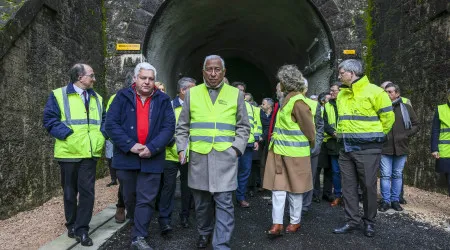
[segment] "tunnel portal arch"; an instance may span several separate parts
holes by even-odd
[[[311,2],[289,0],[276,2],[264,0],[230,1],[221,0],[211,1],[179,0],[166,0],[158,9],[151,22],[144,40],[143,52],[149,62],[155,65],[158,70],[158,79],[166,84],[169,95],[176,96],[176,82],[181,75],[194,77],[198,82],[202,82],[201,69],[205,55],[218,54],[224,58],[227,68],[227,75],[230,81],[245,81],[258,102],[264,97],[272,96],[277,82],[275,77],[277,69],[284,64],[296,64],[307,77],[310,83],[309,94],[317,94],[327,89],[333,71],[331,66],[335,60],[333,50],[334,46],[332,37],[324,20]],[[251,74],[263,74],[256,76]]]

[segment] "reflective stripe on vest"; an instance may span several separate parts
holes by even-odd
[[[250,133],[248,141],[248,143],[254,143],[255,141],[255,122],[256,124],[254,117],[254,110],[253,106],[246,101],[245,102],[246,108],[249,121],[250,125]]]
[[[438,111],[440,123],[440,129],[438,145],[439,154],[441,158],[450,158],[450,108],[448,104],[438,105]]]
[[[170,147],[166,147],[166,156],[165,158],[166,160],[178,162],[178,155],[176,143]],[[182,106],[180,106],[174,109],[174,110],[176,121],[175,125],[176,124],[178,123],[179,116],[182,110]]]
[[[375,110],[374,109],[370,99],[372,95],[383,92],[384,90],[370,83],[365,75],[357,82],[366,86],[363,93],[359,93],[358,98],[354,98],[354,94],[351,89],[344,88],[339,93],[337,100],[338,119],[337,124],[337,135],[338,139],[352,139],[356,143],[362,143],[383,142],[385,137],[383,131],[383,127],[378,115],[387,112],[392,112],[393,109],[391,105]]]
[[[56,139],[54,154],[55,158],[63,158],[67,159],[74,158],[82,158],[101,157],[105,141],[104,135],[100,132],[103,110],[102,101],[102,97],[97,93],[89,99],[89,120],[87,119],[87,115],[84,103],[81,97],[76,92],[67,96],[67,86],[52,91],[53,92],[61,112],[61,122],[74,131],[74,133],[70,135],[64,140],[60,140]]]
[[[301,93],[290,98],[287,104],[279,110],[276,117],[276,121],[274,130],[272,136],[271,143],[269,148],[273,148],[275,154],[291,157],[304,157],[310,155],[310,147],[309,142],[305,135],[302,133],[301,129],[297,123],[292,121],[291,115],[294,105],[297,100],[303,100],[307,104],[308,104],[305,100],[305,98]]]
[[[261,110],[259,107],[253,107],[254,111],[254,115],[255,119],[254,118],[255,124],[255,128],[254,132],[255,140],[259,140],[259,136],[260,138],[262,134],[262,124],[260,116]]]
[[[190,149],[195,152],[202,154],[208,154],[213,148],[218,151],[224,151],[230,147],[235,138],[236,116],[239,90],[226,84],[223,85],[214,104],[212,102],[205,84],[201,84],[190,89],[190,114],[191,118],[190,131]]]
[[[327,117],[328,125],[329,125],[336,130],[336,115],[334,107],[331,103],[326,103],[325,106],[326,113]],[[324,132],[324,142],[328,141],[329,139],[334,138],[328,134],[329,133]]]

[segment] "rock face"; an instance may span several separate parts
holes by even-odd
[[[11,2],[0,22],[0,131],[0,189],[0,219],[42,203],[59,191],[59,167],[53,159],[53,140],[42,127],[42,111],[50,91],[68,83],[67,71],[75,62],[84,62],[93,66],[97,77],[95,88],[106,100],[119,89],[129,84],[134,66],[141,61],[148,60],[157,66],[159,80],[165,81],[168,92],[172,97],[176,94],[176,80],[181,75],[190,75],[201,81],[201,68],[204,56],[213,53],[224,55],[229,61],[231,81],[259,74],[255,84],[249,79],[249,90],[256,96],[264,97],[272,96],[276,82],[274,76],[278,67],[286,63],[296,64],[308,75],[310,94],[316,94],[327,89],[328,83],[337,79],[336,66],[340,61],[350,58],[364,58],[369,65],[368,72],[373,83],[377,84],[388,79],[400,84],[405,96],[411,99],[422,124],[422,129],[412,142],[412,151],[405,173],[408,183],[425,188],[435,190],[439,183],[433,170],[433,162],[428,153],[430,128],[433,110],[438,103],[444,102],[445,91],[449,86],[449,32],[449,4],[442,0],[400,1],[378,0],[332,0],[282,1],[254,0],[229,2],[224,0],[207,1],[183,0],[105,0],[99,1],[77,0],[24,0]],[[135,52],[116,52],[116,43],[139,43],[142,50]],[[356,55],[345,55],[342,50],[355,50]],[[319,42],[306,53],[316,36]]]
[[[68,0],[40,1],[28,0],[3,27],[0,33],[0,155],[0,220],[17,212],[41,204],[56,194],[60,191],[60,172],[58,164],[53,160],[53,140],[42,126],[42,113],[50,91],[67,84],[68,80],[67,72],[72,65],[77,62],[84,62],[92,66],[96,74],[97,80],[95,87],[103,96],[104,90],[104,74],[101,5],[99,1],[80,0],[74,1]]]
[[[413,107],[420,121],[421,129],[417,135],[410,142],[411,151],[404,172],[404,176],[407,184],[430,190],[438,190],[443,178],[434,173],[434,161],[430,154],[430,131],[435,108],[440,104],[446,103],[447,97],[447,91],[450,87],[450,14],[450,3],[446,1],[434,0],[412,1],[391,1],[375,0],[373,16],[375,22],[373,28],[375,45],[374,47],[373,80],[378,83],[389,80],[399,85],[403,96],[411,99]]]

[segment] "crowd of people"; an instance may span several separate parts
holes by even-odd
[[[151,249],[146,240],[149,236],[148,230],[154,211],[158,210],[158,218],[161,234],[168,234],[173,230],[172,215],[178,173],[180,178],[181,206],[178,222],[184,229],[190,227],[190,209],[195,209],[198,238],[195,245],[199,248],[229,249],[235,223],[234,204],[244,209],[251,207],[248,196],[256,192],[271,192],[272,224],[265,232],[270,238],[300,230],[301,217],[311,209],[312,202],[328,201],[331,206],[344,206],[345,220],[342,226],[331,231],[336,234],[344,234],[359,229],[362,221],[364,236],[375,237],[375,218],[378,211],[384,212],[390,209],[401,211],[406,201],[403,197],[403,171],[409,151],[408,141],[419,129],[419,122],[409,99],[401,96],[400,86],[388,81],[379,86],[372,84],[364,73],[361,61],[353,59],[343,61],[338,65],[339,82],[332,83],[328,91],[307,98],[308,82],[296,65],[284,65],[277,71],[276,102],[269,97],[263,99],[261,105],[257,104],[243,82],[228,82],[224,60],[220,56],[210,55],[205,58],[202,70],[204,83],[198,84],[194,78],[182,77],[177,84],[177,95],[172,101],[166,93],[164,84],[156,82],[158,70],[146,61],[135,66],[132,82],[112,96],[104,109],[102,97],[92,89],[95,82],[94,70],[88,65],[77,63],[69,71],[70,83],[51,92],[44,110],[44,126],[55,139],[54,156],[61,168],[61,183],[64,193],[64,209],[69,238],[74,238],[84,246],[94,245],[88,234],[95,196],[94,186],[97,160],[101,159],[106,139],[106,155],[111,175],[109,186],[118,185],[118,200],[115,218],[117,223],[124,223],[127,217],[132,225],[131,244],[132,249]],[[436,160],[436,171],[446,174],[450,194],[450,89],[447,103],[438,106],[434,116],[431,137],[431,154]],[[283,226],[286,198],[289,205],[289,225]],[[381,200],[377,198],[377,177],[379,173]],[[363,217],[359,212],[359,202],[363,203]]]

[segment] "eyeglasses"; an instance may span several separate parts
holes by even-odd
[[[95,74],[93,73],[89,75],[85,75],[83,76],[87,76],[93,79],[95,78]]]

